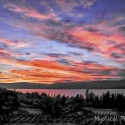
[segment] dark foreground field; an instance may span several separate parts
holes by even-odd
[[[85,97],[81,95],[77,95],[74,97],[69,97],[58,95],[54,95],[56,96],[52,97],[44,93],[43,92],[40,96],[38,93],[28,93],[24,94],[15,92],[14,91],[2,90],[4,91],[0,91],[0,125],[125,125],[125,106],[124,108],[125,102],[125,97],[121,94],[112,94],[109,92],[105,93],[101,96],[95,96],[95,94],[87,90],[86,93],[86,97]]]
[[[17,115],[16,114],[14,115],[9,116],[9,121],[5,121],[8,122],[3,125],[125,125],[125,121],[122,119],[121,118],[115,119],[116,117],[116,115],[108,114],[98,114],[98,115],[100,119],[95,119],[95,116],[91,114],[83,115],[82,113],[81,115],[69,113],[66,115],[67,114],[60,116],[62,117],[56,118],[48,118],[42,115],[38,114],[37,115],[35,114],[27,114],[21,113]],[[105,121],[107,120],[103,118],[105,117],[113,118],[108,121]],[[118,113],[117,116],[118,118]]]
[[[4,124],[7,125],[44,125],[46,124],[34,124],[22,123],[13,123],[11,124]],[[47,125],[74,125],[76,124],[66,123],[48,123]]]

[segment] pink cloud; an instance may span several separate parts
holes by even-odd
[[[125,46],[124,40],[125,38],[125,36],[121,36],[123,35],[118,32],[118,31],[113,34],[109,35],[109,36],[104,34],[99,31],[94,31],[92,32],[88,30],[85,30],[84,27],[75,27],[67,31],[66,32],[67,36],[69,36],[74,39],[72,40],[67,40],[67,42],[69,42],[77,46],[82,47],[94,52],[95,53],[97,53],[103,56],[110,58],[112,58],[111,54],[113,53],[111,52],[115,52],[119,55],[122,55],[123,56],[125,49],[119,45]],[[116,59],[118,61],[118,59],[117,58],[113,58]],[[123,60],[124,59],[119,59],[119,60]]]
[[[10,4],[5,5],[5,8],[8,8],[10,11],[15,12],[21,14],[22,17],[27,18],[33,18],[39,20],[46,20],[56,16],[54,13],[48,14],[43,14],[34,9],[33,7],[29,6],[18,6],[14,4],[10,3]]]
[[[16,48],[29,47],[31,45],[27,42],[22,41],[24,40],[20,41],[17,41],[5,39],[1,37],[0,38],[0,43],[3,43],[7,45],[8,46],[10,46]]]
[[[94,3],[95,2],[98,0],[79,0],[79,2],[78,2],[74,0],[67,0],[69,1],[65,0],[56,0],[57,3],[62,7],[63,11],[71,11],[74,7],[79,6],[83,6],[85,8],[91,7]]]

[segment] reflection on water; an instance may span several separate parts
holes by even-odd
[[[50,96],[54,96],[54,94],[57,95],[57,94],[69,96],[76,96],[78,94],[83,94],[81,95],[85,96],[85,93],[86,89],[59,89],[61,90],[55,89],[17,89],[15,90],[23,93],[30,92],[28,93],[37,92],[40,94],[43,93],[49,94]],[[108,91],[111,93],[115,93],[113,94],[117,93],[125,95],[125,89],[92,89],[88,90],[93,92],[97,95],[102,95],[102,94],[107,92]]]

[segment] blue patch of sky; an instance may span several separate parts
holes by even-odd
[[[122,14],[124,14],[125,13],[125,9],[124,4],[125,6],[125,1],[123,0],[109,0],[111,1],[107,0],[99,0],[96,2],[97,3],[93,5],[91,10],[94,12],[99,13],[100,13],[101,16],[101,14],[103,15],[98,18],[102,19],[100,18],[103,17],[102,20],[104,19],[108,19],[106,20],[111,19],[112,19],[112,16],[119,13]]]
[[[79,55],[81,56],[77,56],[73,54],[70,54],[72,57],[82,61],[90,61],[95,62],[99,64],[112,66],[121,67],[122,67],[121,63],[119,63],[115,61],[112,59],[107,58],[103,56],[101,56],[97,54],[95,54],[91,52],[86,49],[77,48],[71,47],[68,49],[68,53],[73,52],[79,53],[84,55],[83,56]]]
[[[0,34],[3,38],[11,40],[19,40],[21,42],[20,40],[24,39],[29,41],[27,42],[30,42],[34,37],[25,30],[15,27],[12,26],[4,23],[0,21]]]

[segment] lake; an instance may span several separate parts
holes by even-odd
[[[57,95],[58,94],[68,96],[72,97],[70,96],[76,96],[78,94],[83,94],[81,95],[85,96],[86,89],[16,89],[16,91],[24,93],[29,92],[30,93],[34,92],[38,92],[39,94],[44,93],[51,95],[49,96],[54,96],[54,94]],[[111,93],[115,93],[113,94],[117,93],[125,95],[125,89],[89,89],[89,93],[91,91],[95,93],[95,95],[102,95],[102,94],[107,92],[108,91]]]

